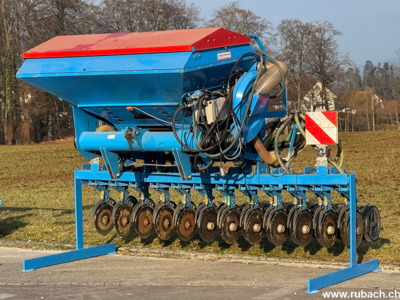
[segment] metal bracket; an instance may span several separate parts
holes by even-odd
[[[110,176],[112,179],[119,178],[120,176],[119,162],[119,158],[117,154],[107,150],[106,148],[102,147],[100,149],[101,154],[109,172]]]
[[[185,180],[189,180],[192,178],[191,171],[190,157],[189,154],[183,153],[180,149],[174,148],[173,147],[172,152],[174,157],[180,174],[182,179]]]

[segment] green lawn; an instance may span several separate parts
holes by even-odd
[[[0,213],[0,236],[2,245],[15,245],[17,241],[46,242],[47,246],[54,243],[58,248],[60,244],[74,244],[74,219],[73,174],[74,169],[86,162],[74,148],[71,140],[32,145],[18,146],[0,146],[0,160],[2,168],[0,175],[0,196],[3,200],[3,207]],[[357,186],[360,204],[374,204],[380,209],[383,229],[379,240],[375,243],[363,243],[359,250],[359,260],[363,261],[378,257],[382,263],[400,265],[400,238],[397,234],[400,230],[400,173],[398,169],[400,165],[400,131],[382,131],[378,132],[347,133],[341,135],[344,149],[346,170],[355,169],[357,176]],[[224,253],[238,253],[276,257],[286,257],[344,261],[348,261],[349,250],[338,240],[330,250],[320,247],[314,239],[307,248],[298,247],[288,240],[282,247],[274,247],[264,237],[260,245],[250,246],[241,236],[237,244],[228,246],[219,239],[210,245],[206,245],[196,236],[191,242],[183,243],[176,239],[166,243],[159,241],[156,236],[144,241],[133,235],[125,239],[117,236],[113,230],[107,237],[100,236],[94,229],[90,215],[91,206],[98,200],[98,192],[88,187],[84,187],[84,222],[85,244],[103,244],[107,242],[115,242],[118,246],[177,249]],[[298,171],[301,167],[315,164],[315,155],[312,149],[300,153],[295,166]],[[216,202],[221,201],[221,197],[217,195]],[[157,199],[157,193],[152,198]],[[194,200],[199,201],[197,195]],[[243,200],[242,195],[239,200]]]

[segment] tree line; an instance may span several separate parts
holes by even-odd
[[[382,123],[399,125],[396,101],[394,108],[390,106],[390,116],[380,110],[380,102],[376,103],[367,92],[384,100],[399,99],[399,72],[397,67],[385,63],[374,66],[371,61],[367,61],[361,77],[360,71],[349,59],[338,51],[337,37],[341,34],[330,22],[305,22],[295,19],[282,20],[276,28],[266,19],[234,2],[215,10],[209,19],[201,19],[199,10],[195,5],[183,0],[0,0],[0,144],[20,144],[61,138],[73,134],[72,113],[68,104],[15,78],[15,74],[22,63],[21,54],[29,49],[58,35],[91,34],[97,33],[155,31],[178,29],[189,29],[199,27],[221,27],[241,33],[254,33],[262,39],[269,54],[286,62],[289,68],[289,75],[287,81],[288,99],[292,109],[299,109],[308,90],[318,81],[322,83],[321,96],[322,100],[327,107],[327,89],[333,90],[338,96],[337,104],[344,108],[342,130],[375,130]],[[355,110],[355,115],[350,114]]]

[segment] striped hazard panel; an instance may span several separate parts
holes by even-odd
[[[306,144],[311,145],[320,145],[337,144],[338,140],[337,111],[323,111],[321,112],[310,112],[306,113],[305,117],[306,139]]]

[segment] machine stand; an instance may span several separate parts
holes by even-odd
[[[115,254],[115,243],[85,248],[84,249],[83,236],[83,217],[82,194],[82,184],[81,180],[76,178],[76,170],[75,172],[74,180],[75,202],[75,219],[76,241],[76,250],[66,252],[52,255],[29,259],[23,261],[23,267],[22,271],[25,272],[32,271],[39,268],[75,261],[109,254]]]
[[[357,212],[356,182],[355,175],[351,174],[349,177],[349,189],[350,195],[349,199],[350,219],[350,267],[330,273],[308,280],[308,288],[306,293],[318,293],[320,289],[326,287],[372,272],[380,272],[378,259],[374,259],[363,263],[357,264],[356,257],[357,254],[356,249],[356,210]]]

